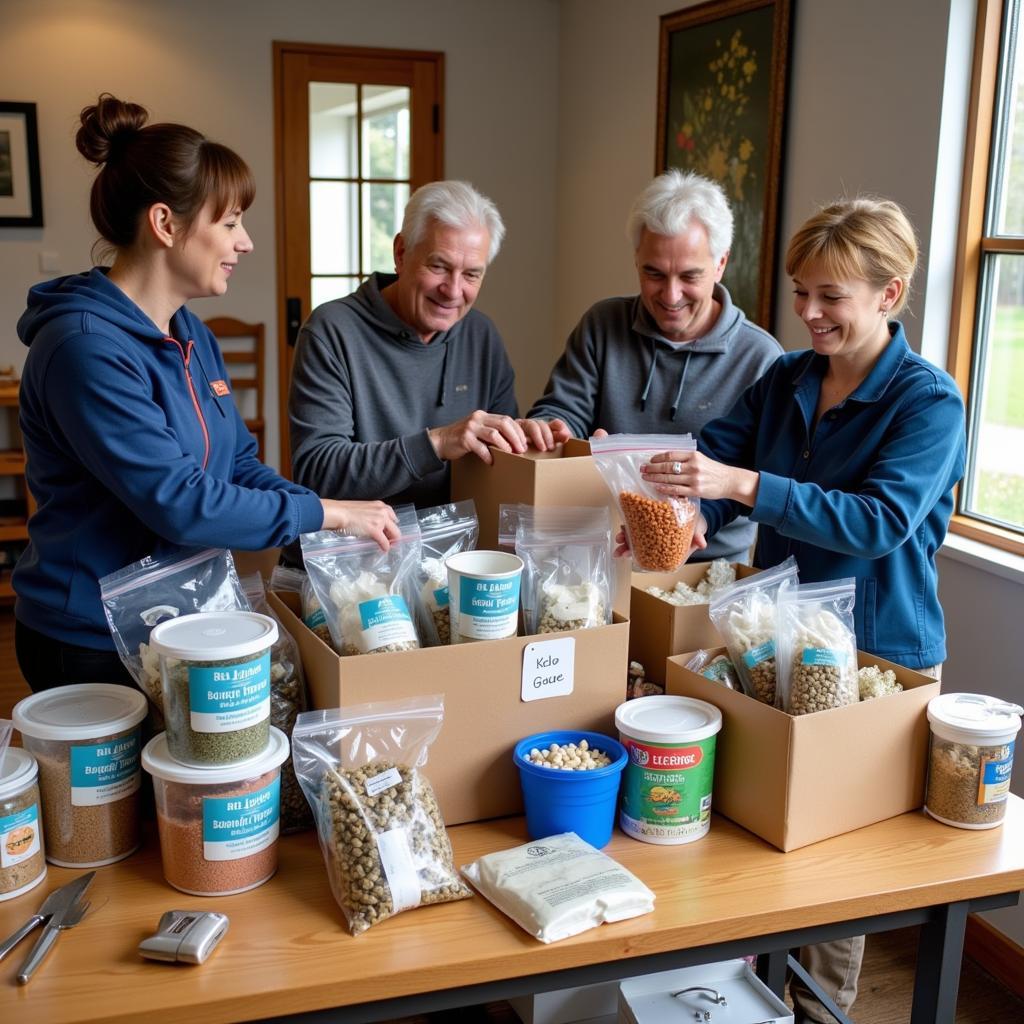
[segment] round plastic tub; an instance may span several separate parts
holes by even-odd
[[[168,754],[177,761],[192,768],[241,764],[261,754],[267,747],[270,727],[271,681],[271,647],[278,639],[278,624],[269,616],[244,610],[184,615],[158,624],[150,633],[150,644],[159,654]]]
[[[930,816],[945,824],[966,829],[987,829],[999,826],[1004,819],[1013,763],[1014,739],[1021,726],[1022,707],[983,695],[950,692],[929,700],[927,714],[931,731],[925,809]]]
[[[130,855],[139,846],[141,723],[147,712],[147,699],[138,689],[114,684],[75,684],[48,689],[25,698],[15,706],[12,717],[15,727],[22,733],[24,746],[38,762],[46,858],[55,865],[70,867],[94,867],[112,863]]]
[[[33,757],[24,750],[12,747],[7,750],[0,762],[0,901],[14,898],[36,887],[47,876],[43,842],[37,765]]]
[[[177,762],[169,753],[166,732],[152,738],[142,753],[143,766],[153,777],[164,876],[167,882],[180,891],[199,896],[223,896],[243,892],[261,885],[273,875],[277,868],[280,807],[280,767],[289,755],[289,743],[283,732],[271,727],[268,748],[249,763],[219,768],[195,769]]]
[[[622,831],[636,839],[653,844],[670,845],[688,843],[702,838],[709,831],[716,737],[722,726],[721,712],[713,705],[697,699],[672,695],[654,695],[627,701],[616,709],[615,722],[629,759],[625,772],[619,821]]]
[[[575,730],[561,730],[535,734],[520,741],[514,748],[514,763],[518,766],[525,807],[528,833],[535,840],[567,832],[574,832],[594,847],[601,848],[610,840],[615,818],[619,786],[627,758],[626,750],[614,739],[597,733]],[[588,770],[565,770],[536,764],[527,759],[531,749],[548,749],[553,743],[562,746],[574,743],[578,746],[584,738],[591,750],[600,750],[612,760],[608,765]]]

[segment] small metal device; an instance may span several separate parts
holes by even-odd
[[[139,943],[139,951],[143,957],[168,962],[203,963],[214,950],[227,931],[229,922],[226,915],[215,912],[170,910],[161,916],[156,933]]]

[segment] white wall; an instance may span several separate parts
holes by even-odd
[[[73,139],[78,111],[104,90],[144,104],[156,119],[181,121],[238,150],[253,167],[260,192],[246,219],[257,246],[234,277],[227,297],[194,304],[201,316],[230,315],[267,324],[271,391],[267,398],[269,462],[277,451],[276,308],[271,42],[278,40],[436,50],[445,52],[445,174],[470,180],[497,202],[509,228],[506,244],[488,276],[478,305],[498,322],[519,370],[520,401],[530,401],[546,377],[553,308],[558,0],[445,0],[368,3],[355,0],[231,0],[216,5],[200,0],[5,0],[0,47],[3,99],[38,104],[45,228],[0,230],[0,363],[22,364],[25,351],[13,332],[30,285],[55,274],[39,272],[39,252],[57,252],[62,273],[86,269],[95,234],[88,217],[88,192],[93,170],[75,151]]]

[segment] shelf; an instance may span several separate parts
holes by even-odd
[[[21,523],[14,525],[0,525],[0,542],[23,540],[28,540],[28,535],[27,524]]]
[[[6,476],[13,475],[24,476],[26,461],[22,450],[18,449],[0,449],[0,476]]]

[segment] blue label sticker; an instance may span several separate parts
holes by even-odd
[[[0,868],[10,868],[38,854],[41,850],[41,846],[38,805],[34,803],[10,815],[0,817]]]
[[[849,652],[828,648],[805,647],[801,659],[803,665],[810,665],[838,667],[845,666],[849,656]]]
[[[449,604],[449,590],[447,586],[444,586],[433,591],[433,596],[438,608],[446,608]]]
[[[503,618],[518,613],[520,589],[520,576],[503,580],[478,580],[465,577],[461,577],[460,600],[460,614],[480,618]]]
[[[25,826],[34,826],[38,819],[38,807],[35,803],[9,816],[0,816],[0,834],[6,833]]]
[[[268,649],[261,657],[240,663],[211,666],[188,666],[191,729],[197,732],[211,733],[230,732],[255,726],[270,717],[270,653]]]
[[[359,612],[362,630],[367,630],[397,622],[412,622],[408,607],[403,597],[396,595],[387,595],[382,597],[364,601],[359,603]]]
[[[280,799],[280,780],[279,775],[267,786],[249,793],[223,798],[203,798],[203,829],[204,859],[209,860],[232,860],[249,856],[265,848],[276,839],[279,829]]]
[[[326,616],[322,608],[318,607],[315,611],[310,614],[303,619],[304,624],[311,629],[315,629],[320,626],[326,624]]]
[[[140,784],[140,729],[136,728],[125,735],[96,744],[72,745],[70,749],[70,768],[73,806],[92,806],[116,801],[134,792]]]
[[[742,656],[744,662],[748,668],[752,668],[760,663],[775,657],[775,645],[774,640],[768,640],[760,645],[745,652]]]

